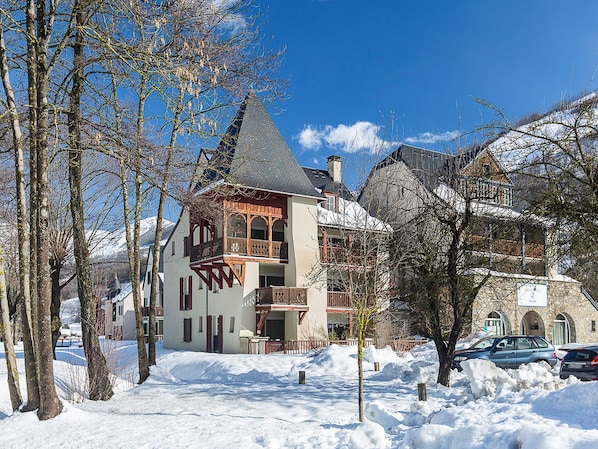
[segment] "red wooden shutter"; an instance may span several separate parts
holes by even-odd
[[[187,306],[188,310],[191,310],[192,308],[192,290],[193,292],[192,283],[192,276],[189,276],[188,279],[188,302]]]
[[[218,318],[218,352],[223,353],[223,315],[219,315]]]
[[[184,310],[184,278],[181,277],[180,280],[179,285],[179,306],[180,310]]]
[[[206,319],[206,350],[208,353],[212,352],[212,316],[208,315]]]

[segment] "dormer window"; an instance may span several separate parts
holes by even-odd
[[[333,195],[326,195],[324,204],[324,208],[330,211],[336,212],[336,197]]]

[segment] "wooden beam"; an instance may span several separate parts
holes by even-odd
[[[299,314],[299,324],[301,325],[303,320],[305,317],[307,313],[307,310],[303,311],[300,311]]]
[[[256,317],[257,318],[256,333],[261,336],[261,332],[265,324],[266,319],[270,311],[271,310],[268,309],[257,312]]]
[[[230,285],[232,288],[232,276],[234,275],[239,282],[241,286],[244,285],[245,266],[245,262],[241,262],[236,264],[240,266],[240,272],[235,268],[235,263],[231,261],[225,261],[226,265],[229,267],[231,280],[231,285]]]

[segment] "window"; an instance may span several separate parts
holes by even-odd
[[[518,349],[534,349],[536,346],[532,339],[527,337],[523,337],[518,339]]]
[[[596,320],[591,320],[591,332],[596,332]]]
[[[171,255],[175,255],[175,243],[174,240],[171,244]]]
[[[146,276],[147,280],[146,284],[151,284],[151,271],[148,271]]]
[[[199,316],[198,323],[198,333],[202,333],[203,331],[203,317],[201,316]]]
[[[251,225],[251,238],[258,240],[268,240],[268,226],[263,217],[257,217],[252,220]]]
[[[509,186],[506,186],[502,187],[502,204],[503,204],[507,206],[512,206],[512,188]]]
[[[324,208],[331,211],[336,211],[336,197],[331,195],[327,195],[325,198],[325,201]]]
[[[277,220],[273,223],[272,232],[272,239],[273,241],[284,242],[284,224],[283,220]]]
[[[284,286],[285,284],[285,280],[284,276],[261,275],[259,277],[259,284],[260,288],[268,287],[273,286]]]
[[[235,319],[234,315],[233,317],[232,315],[230,318],[229,332],[232,333],[234,333]]]
[[[180,293],[179,291],[180,299],[179,297],[180,306],[180,310],[192,310],[192,275],[187,278],[181,277],[179,280],[179,287]]]
[[[188,257],[189,255],[189,237],[187,236],[185,236],[183,240],[183,248],[184,254],[183,252],[184,257]]]
[[[187,318],[183,319],[183,341],[186,342],[190,342],[192,341],[191,330],[191,323],[192,319],[190,318]]]

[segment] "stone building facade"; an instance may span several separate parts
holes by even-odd
[[[494,273],[480,291],[474,304],[472,316],[472,330],[490,332],[498,334],[527,334],[544,336],[557,345],[575,342],[598,342],[597,326],[598,312],[595,301],[584,291],[582,286],[578,281],[564,276],[536,277],[503,273]]]

